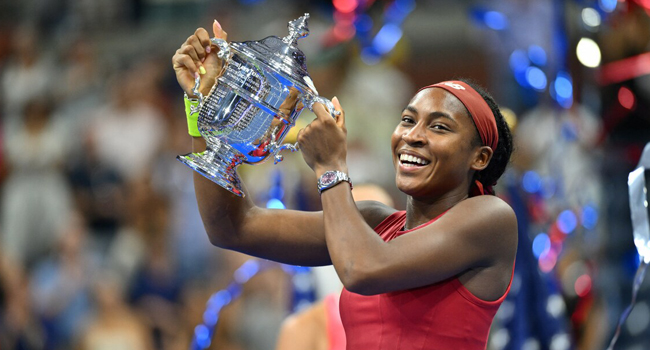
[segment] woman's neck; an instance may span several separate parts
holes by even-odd
[[[405,230],[412,229],[427,222],[443,213],[464,199],[468,198],[468,193],[450,193],[439,198],[435,198],[419,199],[409,196],[407,200],[406,217]]]

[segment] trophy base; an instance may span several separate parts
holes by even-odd
[[[200,174],[234,194],[243,198],[245,195],[242,189],[241,181],[235,170],[236,166],[241,162],[230,161],[220,156],[209,148],[205,151],[200,153],[192,153],[177,156],[178,160]],[[230,164],[225,165],[224,163]]]

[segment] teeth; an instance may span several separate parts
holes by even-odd
[[[417,163],[415,164],[425,165],[429,163],[428,161],[412,155],[402,154],[400,156],[400,161],[402,162]],[[406,165],[410,166],[410,164],[403,164]]]

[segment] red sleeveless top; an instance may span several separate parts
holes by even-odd
[[[486,349],[488,334],[494,315],[510,289],[510,284],[502,297],[495,301],[485,301],[475,296],[463,286],[456,276],[438,283],[418,288],[369,296],[364,296],[350,292],[345,289],[341,292],[340,307],[341,317],[346,334],[348,350],[378,350],[473,349]],[[413,230],[402,231],[406,220],[406,211],[401,211],[391,215],[376,227],[375,230],[386,242]],[[439,218],[442,214],[420,227],[430,224]]]

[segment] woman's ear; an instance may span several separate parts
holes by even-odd
[[[491,159],[493,154],[493,150],[488,146],[482,146],[477,149],[473,161],[471,165],[471,169],[477,171],[481,171],[485,169],[488,165]]]

